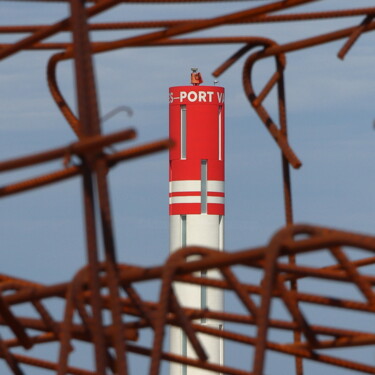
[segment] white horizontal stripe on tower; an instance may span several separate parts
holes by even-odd
[[[201,203],[201,197],[199,196],[177,196],[173,197],[169,197],[169,204],[182,203]],[[213,203],[218,204],[224,204],[225,202],[225,198],[223,197],[209,196],[207,198],[207,203],[209,204]]]
[[[201,197],[199,196],[177,196],[173,197],[170,197],[169,200],[169,204],[180,203],[201,203]]]
[[[171,181],[169,184],[170,193],[180,192],[193,191],[201,191],[201,180],[182,180],[177,181]],[[210,192],[219,192],[224,193],[224,182],[222,181],[212,180],[208,180],[207,183],[207,191]]]
[[[200,191],[201,189],[201,181],[199,180],[184,180],[180,181],[172,181],[169,183],[170,193],[178,192],[193,191]]]
[[[212,180],[208,180],[207,183],[207,191],[210,192],[220,192],[224,193],[225,192],[224,185],[224,181]]]
[[[207,199],[207,203],[209,204],[211,203],[224,204],[225,201],[224,197],[218,197],[212,196],[208,196]]]

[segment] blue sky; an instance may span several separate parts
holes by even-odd
[[[336,57],[343,41],[287,55],[286,82],[290,143],[304,164],[300,170],[292,172],[295,214],[295,221],[312,223],[373,234],[375,221],[374,176],[374,110],[375,78],[373,49],[375,33],[362,35],[343,62]],[[246,100],[241,83],[243,58],[219,79],[226,92],[226,250],[231,251],[265,244],[276,230],[284,225],[279,150]],[[102,125],[104,134],[131,126],[138,130],[138,139],[123,145],[128,146],[168,137],[168,86],[189,84],[190,67],[199,67],[206,85],[213,82],[211,72],[241,46],[240,45],[206,47],[129,48],[96,56],[95,61],[101,115],[120,105],[130,106],[135,113],[131,118],[122,112]],[[1,200],[0,221],[3,255],[0,271],[39,282],[52,283],[69,280],[85,262],[80,181],[76,179]],[[164,153],[121,164],[114,168],[109,176],[117,249],[120,261],[134,264],[147,265],[163,263],[168,254],[168,154]],[[46,64],[51,52],[22,52],[2,62],[0,72],[0,159],[5,159],[71,143],[76,139],[51,99],[46,82]],[[184,18],[212,16],[247,7],[251,2],[233,2],[216,5],[204,4],[172,5],[120,5],[94,21]],[[243,25],[202,31],[193,36],[266,36],[281,43],[359,23],[361,18],[288,24]],[[37,24],[57,20],[68,13],[65,4],[29,3],[5,1],[0,3],[0,24]],[[59,65],[58,78],[64,94],[73,106],[75,99],[71,61]],[[304,8],[311,10],[373,6],[373,0],[326,0]],[[2,185],[55,168],[61,164],[52,164],[45,167],[3,174],[0,181]],[[256,82],[259,86],[269,78],[273,66],[267,60],[256,65]],[[106,34],[97,32],[93,36],[98,39],[116,39],[132,33],[116,32]],[[265,104],[275,114],[275,100],[273,96]],[[0,43],[19,38],[0,35]],[[332,369],[330,374],[346,374],[344,370]],[[276,360],[290,367],[290,362],[275,356]],[[66,40],[70,36],[66,34],[53,39]],[[271,361],[269,374],[276,370]],[[311,375],[317,365],[309,365]]]

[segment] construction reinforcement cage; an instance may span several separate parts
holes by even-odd
[[[374,267],[375,236],[366,235],[319,226],[294,223],[290,169],[299,169],[303,165],[288,141],[284,75],[288,53],[338,41],[343,44],[337,55],[342,60],[354,44],[375,29],[375,6],[359,8],[359,1],[301,0],[251,0],[238,2],[209,0],[90,0],[3,1],[0,11],[10,5],[20,13],[30,12],[28,25],[5,19],[1,23],[0,59],[4,62],[25,51],[51,53],[46,69],[48,87],[52,98],[76,137],[69,145],[26,155],[17,147],[18,157],[0,161],[0,171],[4,173],[21,169],[15,182],[1,183],[0,196],[4,198],[76,177],[81,181],[81,202],[84,213],[85,265],[73,271],[74,276],[66,282],[44,284],[13,275],[12,268],[0,271],[0,355],[4,373],[21,374],[45,373],[91,375],[140,373],[129,364],[135,354],[152,375],[167,371],[162,363],[174,362],[211,371],[218,374],[257,375],[274,372],[265,354],[275,352],[292,359],[294,372],[299,375],[307,371],[305,363],[318,362],[322,373],[340,374],[348,371],[375,374],[375,357],[363,356],[375,343],[374,324],[358,328],[353,321],[371,321],[375,314]],[[230,55],[212,74],[217,78],[242,57],[244,91],[251,108],[281,151],[282,183],[285,213],[284,227],[271,235],[268,244],[239,251],[217,252],[211,249],[196,247],[183,248],[169,257],[164,264],[144,267],[118,261],[110,203],[109,170],[121,162],[166,150],[172,145],[169,139],[156,140],[120,150],[112,145],[135,138],[136,131],[128,128],[107,134],[102,133],[92,56],[101,53],[138,47],[163,49],[168,46],[193,46],[232,45]],[[175,295],[174,282],[194,284],[224,290],[230,302],[223,311],[185,308]],[[163,7],[161,13],[172,19],[129,20],[124,12],[119,14],[123,19],[96,22],[95,17],[104,16],[113,8],[133,4],[142,4],[146,18],[155,14],[157,7]],[[73,109],[63,94],[57,79],[57,66],[69,59],[73,64],[77,111]],[[273,38],[262,36],[263,26],[273,23],[290,29],[296,23],[309,25],[310,36],[302,37],[297,33],[287,43],[278,43],[276,33]],[[194,358],[173,354],[168,349],[168,331],[171,326],[182,328],[195,353]],[[201,342],[202,335],[218,336],[224,341],[228,360],[222,365],[210,361]],[[45,24],[33,25],[33,14],[46,4],[59,8],[65,3],[68,16]],[[275,69],[260,90],[254,87],[252,70],[264,61],[272,61]],[[21,171],[56,160],[64,162],[55,169],[30,177]],[[185,19],[188,4],[197,11],[209,4],[214,11],[211,16]],[[255,34],[234,36],[226,27],[252,25]],[[156,284],[157,295],[150,299],[141,293],[144,282]],[[203,318],[224,321],[224,330],[197,324]],[[324,33],[313,24],[324,20],[331,21],[334,29]],[[213,279],[199,276],[209,269],[216,269],[221,277]],[[25,256],[18,260],[32,266],[33,258],[25,247]],[[111,32],[130,31],[130,35],[112,40]],[[304,289],[307,280],[318,281],[316,288]],[[342,293],[341,285],[352,287],[356,294]],[[280,307],[283,313],[275,317],[270,303]],[[230,356],[237,352],[243,353],[241,360],[231,361]],[[277,102],[270,111],[266,104],[270,96]],[[299,262],[300,256],[322,261]],[[23,71],[18,73],[28,74],[28,62],[26,57]],[[110,36],[105,40],[97,36],[99,31]],[[328,292],[324,283],[337,285]],[[8,257],[11,250],[3,249],[2,257]],[[1,90],[10,90],[5,79]],[[342,28],[338,18],[350,24]],[[237,3],[233,10],[229,10],[228,3]],[[275,120],[270,112],[278,113]],[[333,315],[335,319],[321,319]]]

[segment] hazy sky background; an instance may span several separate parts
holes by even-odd
[[[289,54],[285,73],[290,143],[303,163],[302,169],[292,172],[295,222],[304,222],[368,233],[374,233],[375,218],[374,179],[375,133],[373,126],[375,83],[374,32],[363,35],[342,62],[336,55],[344,41]],[[280,151],[245,98],[242,86],[242,72],[243,58],[218,79],[226,91],[226,249],[230,251],[266,244],[274,232],[284,225]],[[138,139],[116,147],[116,149],[168,137],[168,87],[189,84],[190,67],[199,67],[206,85],[214,83],[210,73],[242,45],[148,48],[129,48],[94,56],[101,116],[122,104],[129,106],[135,111],[131,118],[122,112],[102,125],[105,134],[128,127],[136,127]],[[70,280],[85,261],[80,179],[71,180],[1,200],[0,219],[2,251],[1,272],[44,283],[53,283]],[[109,177],[118,256],[121,262],[143,265],[161,264],[168,256],[168,154],[164,153],[120,164],[112,170]],[[71,143],[75,138],[50,96],[46,81],[46,65],[53,52],[22,52],[0,63],[0,160],[6,159]],[[261,1],[216,4],[156,5],[121,5],[91,21],[143,20],[213,16],[258,5]],[[285,24],[241,25],[202,31],[191,36],[265,36],[282,43],[361,23],[360,18]],[[41,24],[59,20],[69,14],[66,4],[33,3],[4,1],[0,5],[0,24]],[[373,6],[372,0],[326,0],[294,11]],[[58,79],[64,94],[74,106],[75,97],[71,62],[62,62],[58,69]],[[2,174],[1,186],[45,171],[44,167]],[[273,60],[258,62],[255,69],[258,90],[273,72]],[[95,40],[113,40],[139,31],[92,33]],[[275,354],[266,370],[275,374],[281,362],[289,374],[290,362]],[[272,96],[266,103],[276,119],[276,102]],[[0,35],[0,43],[17,40],[21,35],[8,36]],[[325,367],[329,374],[348,374],[345,370]],[[317,365],[308,364],[306,374],[314,374]],[[369,363],[375,364],[374,349],[367,354]],[[71,36],[66,33],[51,40],[68,40]],[[62,165],[52,163],[46,168],[51,170]]]

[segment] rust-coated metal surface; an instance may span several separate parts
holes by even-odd
[[[361,35],[375,30],[375,7],[311,12],[305,11],[303,5],[327,2],[314,0],[244,1],[244,9],[212,18],[159,20],[133,22],[89,23],[91,17],[107,11],[126,0],[67,1],[70,16],[57,22],[43,25],[0,26],[0,34],[22,34],[15,42],[0,44],[0,59],[12,59],[13,55],[23,50],[55,50],[48,63],[47,78],[51,95],[77,138],[75,142],[66,146],[0,162],[0,172],[9,171],[58,159],[64,161],[63,167],[53,172],[2,186],[0,192],[2,198],[77,176],[82,180],[82,200],[84,204],[87,266],[75,271],[74,279],[55,285],[45,285],[4,274],[0,274],[0,324],[9,328],[10,337],[0,338],[0,356],[12,374],[27,374],[29,366],[60,374],[129,374],[129,356],[135,353],[149,361],[149,375],[159,375],[162,361],[172,361],[220,373],[238,375],[264,373],[267,351],[279,352],[295,358],[295,374],[303,375],[303,358],[325,364],[324,373],[335,371],[333,366],[375,375],[375,365],[364,363],[332,349],[347,348],[365,348],[375,344],[375,333],[358,329],[339,318],[321,322],[317,315],[306,313],[304,307],[310,305],[338,316],[350,313],[359,317],[375,313],[374,277],[370,266],[375,263],[375,237],[314,226],[293,224],[290,168],[300,168],[301,161],[289,143],[287,129],[284,76],[287,53],[342,39],[342,47],[337,54],[342,60]],[[136,130],[128,129],[108,135],[102,135],[99,117],[92,54],[130,47],[226,44],[240,44],[244,46],[225,61],[219,61],[213,76],[218,77],[241,57],[246,55],[243,71],[243,87],[248,100],[281,151],[285,209],[285,228],[277,232],[265,246],[236,252],[220,253],[204,248],[185,248],[171,255],[164,265],[146,268],[121,264],[117,260],[113,230],[108,177],[111,167],[120,162],[168,149],[172,145],[168,139],[155,141],[144,145],[108,153],[108,146],[134,138]],[[190,33],[221,26],[252,23],[287,22],[363,16],[363,22],[322,35],[317,28],[315,36],[282,44],[268,38],[256,36],[191,37]],[[226,311],[195,310],[183,307],[173,289],[173,282],[188,283],[226,290],[236,308]],[[246,357],[236,366],[211,363],[200,342],[201,335],[220,336],[228,346],[233,344],[248,348],[255,355]],[[77,114],[71,109],[62,94],[56,78],[58,62],[69,59],[74,61],[77,102]],[[196,359],[168,353],[167,335],[169,326],[177,326],[183,329],[196,353]],[[252,79],[253,66],[264,58],[274,58],[276,69],[261,91],[255,91]],[[137,30],[131,37],[106,42],[89,39],[89,30],[121,30]],[[78,368],[70,363],[71,354],[79,350],[81,343],[92,345],[95,354],[93,368],[87,368],[85,360]],[[352,286],[358,293],[358,300],[341,295],[326,295],[325,285],[333,282]],[[159,282],[159,294],[155,300],[146,300],[137,288],[146,281]],[[38,357],[30,350],[47,343],[58,345],[58,358]],[[324,267],[298,261],[300,255],[321,255],[329,255],[333,261]],[[279,119],[273,119],[265,106],[265,100],[274,87],[277,93]],[[204,317],[226,322],[222,331],[198,324]],[[46,304],[54,298],[62,301],[63,311],[59,314],[52,313]],[[216,268],[222,277],[216,279],[200,278],[200,271]],[[272,302],[282,305],[286,313],[275,318],[270,308]],[[65,31],[73,36],[66,42],[46,40]],[[304,281],[311,279],[321,283],[313,290],[304,290]],[[28,316],[15,309],[20,304],[33,308],[34,313]],[[142,331],[150,332],[148,343],[137,342]],[[98,242],[102,238],[104,245],[104,258],[98,256]],[[361,250],[361,258],[352,259],[349,252],[355,249]],[[278,339],[279,331],[290,333],[288,341]],[[133,3],[162,3],[156,0],[141,1]],[[185,3],[190,1],[170,0],[164,2]],[[80,162],[71,164],[71,157]]]

